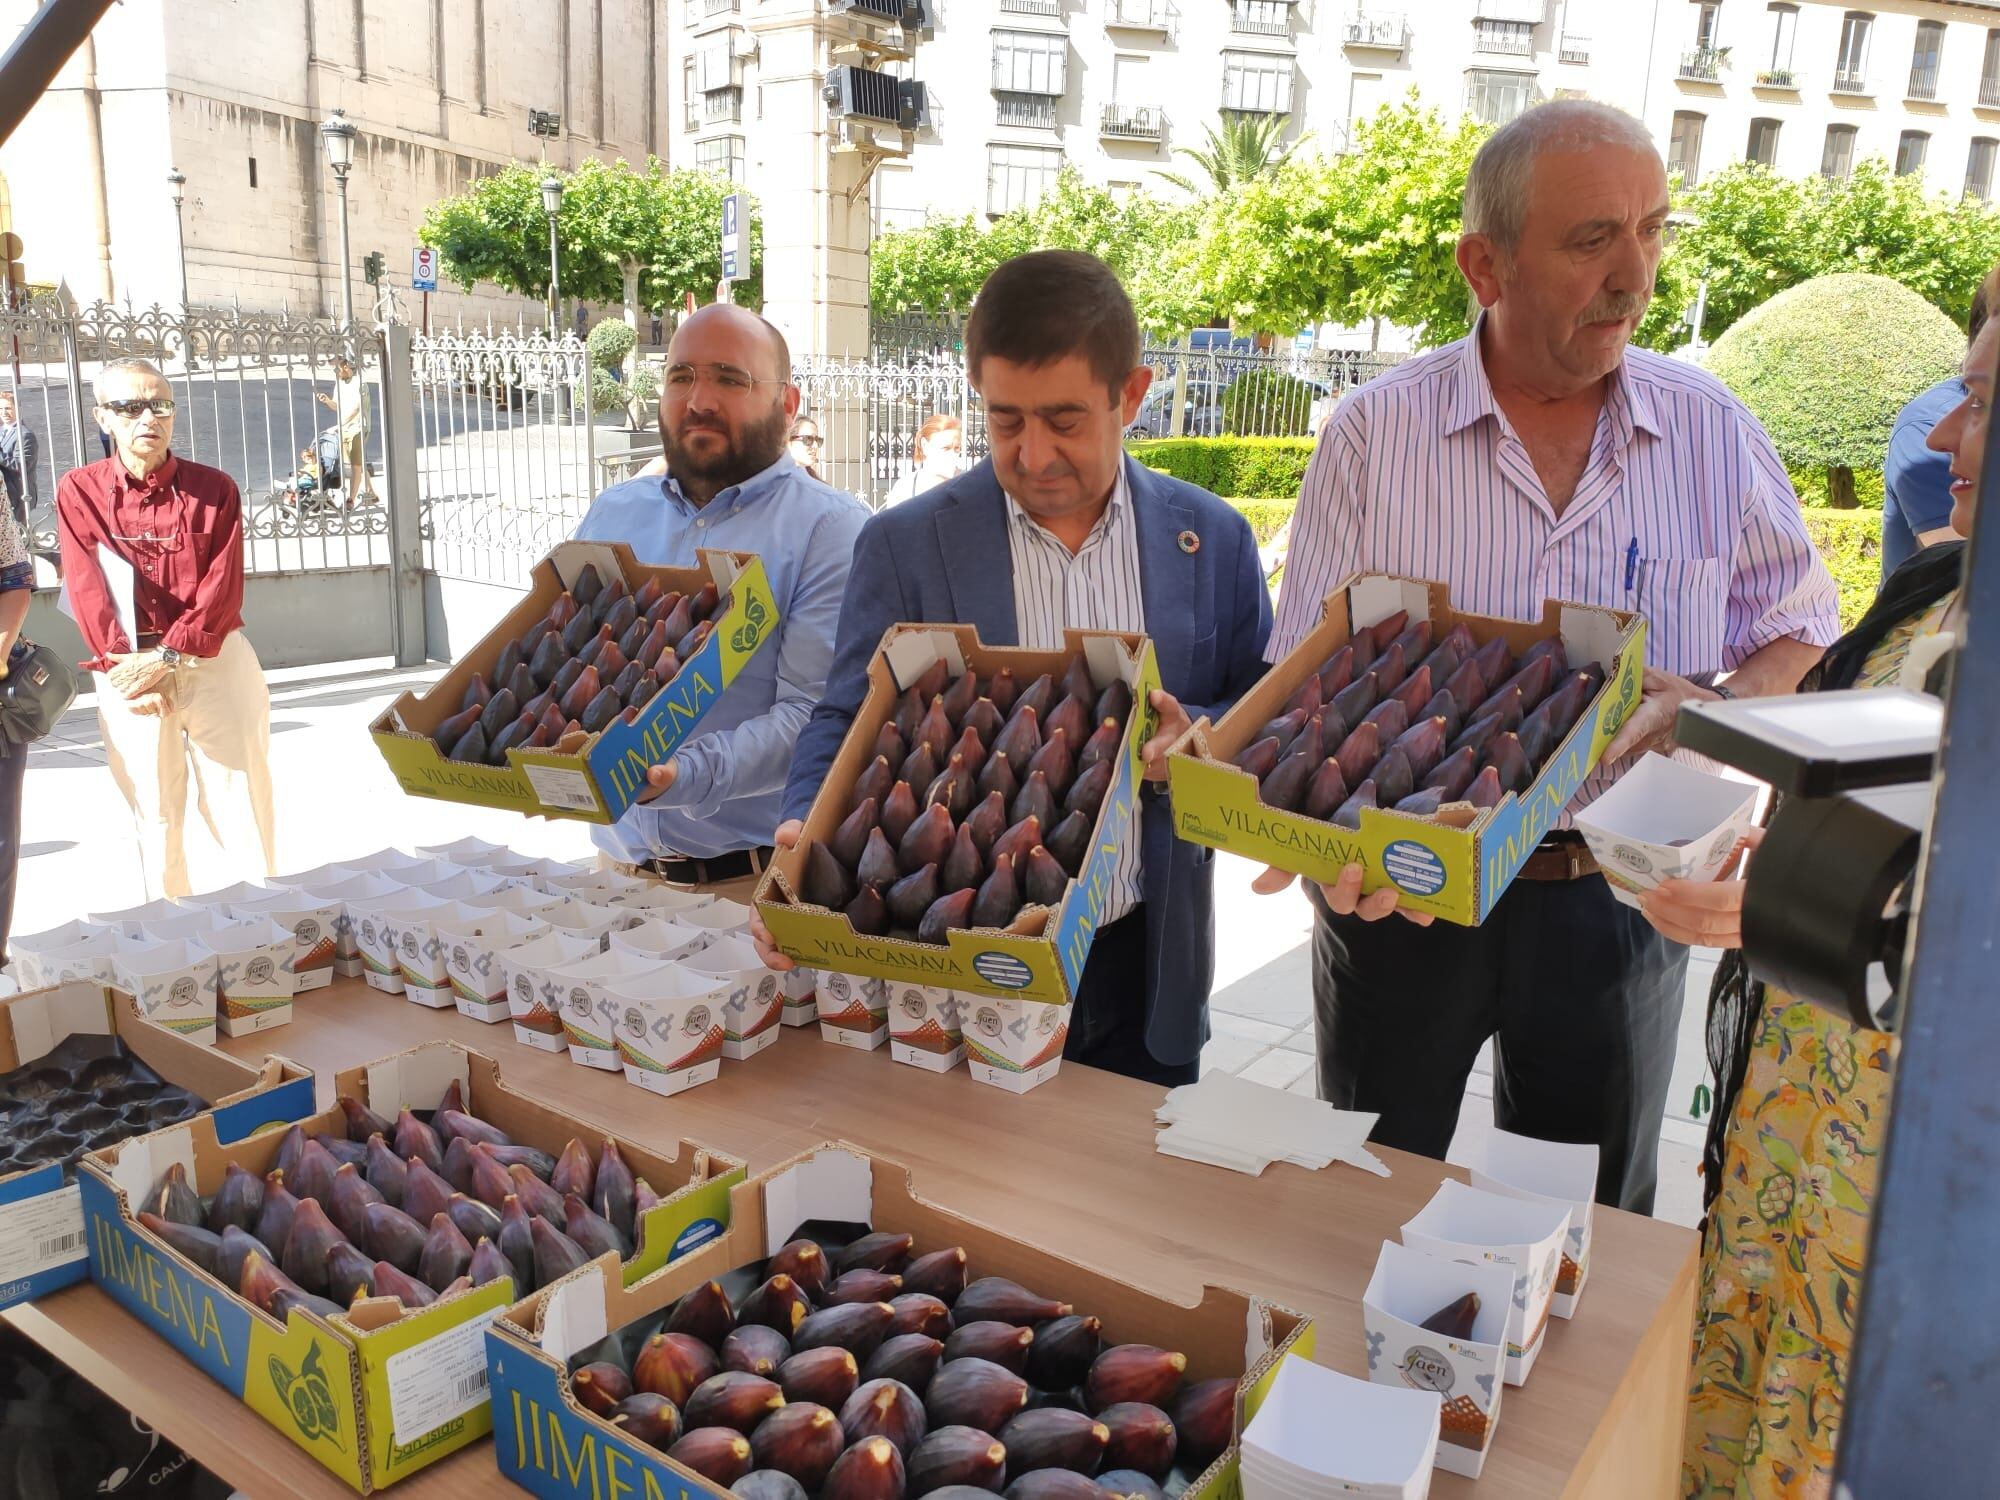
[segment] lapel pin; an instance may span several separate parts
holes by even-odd
[[[1183,530],[1178,535],[1177,539],[1180,550],[1185,554],[1192,555],[1198,551],[1200,546],[1200,538],[1193,530]]]

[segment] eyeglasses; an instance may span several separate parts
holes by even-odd
[[[684,400],[693,393],[698,383],[704,379],[726,395],[739,397],[759,385],[786,385],[789,381],[778,379],[760,379],[737,367],[725,364],[698,366],[690,364],[676,364],[668,368],[665,375],[665,388],[669,395]]]
[[[103,409],[126,419],[136,419],[149,410],[157,416],[170,417],[176,412],[176,402],[171,398],[143,398],[137,399],[104,401],[99,404]]]
[[[815,434],[798,434],[793,437],[792,441],[810,447],[822,447],[825,441],[822,436]]]

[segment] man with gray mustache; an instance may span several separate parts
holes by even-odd
[[[1317,624],[1325,596],[1357,571],[1445,582],[1459,611],[1539,621],[1548,598],[1633,610],[1647,617],[1645,699],[1482,926],[1467,929],[1398,913],[1395,886],[1360,897],[1361,866],[1308,893],[1316,909],[1313,973],[1320,1096],[1338,1106],[1380,1112],[1374,1141],[1442,1158],[1452,1141],[1467,1080],[1484,1043],[1493,1040],[1494,1123],[1519,1134],[1599,1146],[1598,1201],[1649,1213],[1689,953],[1614,899],[1570,820],[1650,748],[1665,749],[1681,701],[1790,692],[1838,632],[1836,588],[1809,540],[1783,465],[1753,416],[1718,382],[1694,366],[1627,347],[1651,299],[1669,204],[1666,170],[1643,124],[1605,104],[1561,101],[1531,109],[1484,143],[1469,172],[1457,261],[1481,310],[1471,333],[1343,397],[1320,435],[1302,487],[1268,660],[1280,660]],[[1257,888],[1281,890],[1291,877],[1271,870]]]

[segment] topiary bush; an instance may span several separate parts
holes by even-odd
[[[1829,506],[1829,481],[1827,471],[1822,468],[1796,467],[1788,471],[1795,492],[1802,507],[1811,508]],[[1885,484],[1883,472],[1879,469],[1854,471],[1853,482],[1856,505],[1861,509],[1880,511],[1885,504]]]
[[[636,333],[622,319],[606,318],[590,329],[586,341],[587,355],[593,367],[609,370],[620,366],[637,343]]]
[[[1231,435],[1254,434],[1262,436],[1312,436],[1311,416],[1318,392],[1309,382],[1283,371],[1265,369],[1246,373],[1229,384],[1222,394],[1223,431]]]
[[[1832,574],[1839,590],[1841,628],[1852,628],[1874,601],[1881,581],[1881,511],[1821,508],[1806,508],[1803,513],[1808,533]]]
[[[620,370],[637,345],[637,333],[621,319],[606,318],[590,329],[586,339],[586,352],[591,365],[589,376],[592,410],[599,413],[623,413],[629,428],[649,426],[646,411],[658,398],[657,382],[645,366],[634,370],[629,381],[618,378]],[[642,389],[642,376],[647,384]]]
[[[1138,462],[1231,499],[1296,500],[1313,447],[1312,439],[1227,437],[1144,440],[1128,443],[1127,450]]]
[[[1964,332],[1920,295],[1885,276],[1845,273],[1814,278],[1773,296],[1732,325],[1714,345],[1704,364],[1742,399],[1766,429],[1788,467],[1825,470],[1829,506],[1845,509],[1856,506],[1854,470],[1881,469],[1895,416],[1911,398],[1957,370],[1964,351]]]

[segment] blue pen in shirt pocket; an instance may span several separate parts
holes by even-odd
[[[1633,536],[1628,546],[1625,562],[1624,589],[1629,594],[1635,587],[1639,550],[1639,541]]]

